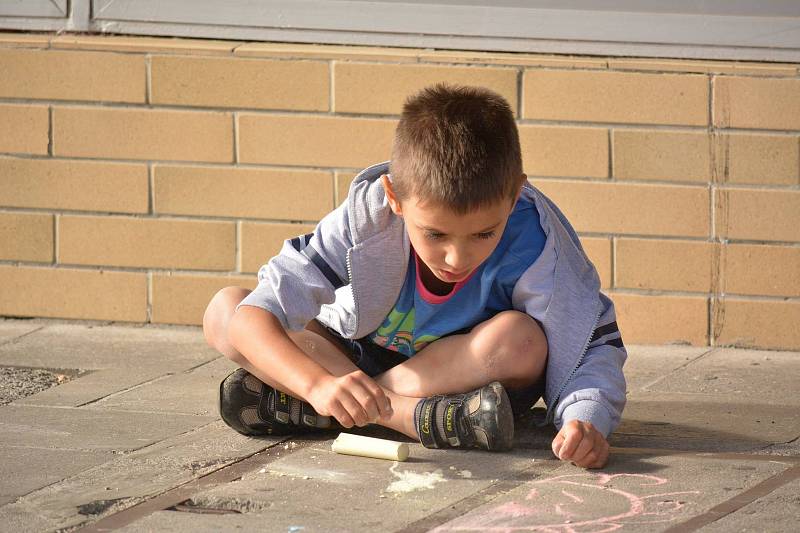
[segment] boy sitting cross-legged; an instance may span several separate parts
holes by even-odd
[[[518,134],[512,111],[503,98],[487,89],[436,85],[408,99],[395,134],[391,161],[364,169],[353,181],[346,201],[321,221],[313,233],[286,241],[280,253],[260,269],[255,291],[228,286],[213,297],[204,316],[204,331],[209,344],[242,367],[227,377],[220,386],[220,413],[227,424],[243,434],[280,434],[375,423],[400,431],[430,448],[466,447],[505,451],[513,446],[514,414],[522,414],[542,395],[548,407],[547,420],[560,429],[551,446],[557,457],[585,467],[602,467],[608,459],[607,435],[617,426],[626,399],[622,367],[626,354],[615,320],[613,303],[599,291],[599,279],[567,220],[549,199],[529,184],[522,170]]]

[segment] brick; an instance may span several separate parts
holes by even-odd
[[[583,57],[554,56],[520,53],[503,53],[468,51],[434,50],[430,51],[426,50],[418,53],[420,62],[445,63],[491,64],[500,65],[536,66],[555,68],[606,69],[608,62],[604,59],[598,59]]]
[[[615,287],[639,289],[707,292],[711,290],[715,253],[714,243],[678,240],[620,238],[616,240],[615,257]]]
[[[238,286],[253,290],[257,284],[256,276],[210,276],[170,275],[154,274],[152,280],[152,314],[151,319],[152,323],[201,325],[205,309],[215,293],[227,286]]]
[[[493,90],[506,98],[516,114],[517,106],[517,69],[490,67],[453,67],[426,65],[351,63],[335,62],[334,67],[334,111],[339,112],[389,114],[400,114],[405,100],[425,87],[440,82],[463,85],[482,86]]]
[[[609,288],[612,282],[611,251],[611,241],[606,238],[595,238],[582,236],[580,239],[585,252],[597,270],[601,281],[601,288]]]
[[[336,194],[336,205],[339,205],[347,199],[350,185],[357,174],[352,172],[344,172],[338,171],[335,172]]]
[[[141,322],[146,321],[147,294],[146,274],[79,270],[73,269],[0,266],[0,316],[20,316]]]
[[[661,344],[688,343],[695,346],[708,346],[708,301],[707,297],[642,295],[618,293],[612,293],[611,297],[615,304],[617,317],[623,340],[626,344]]]
[[[42,214],[0,213],[0,260],[47,262],[53,262],[53,216]]]
[[[797,136],[781,135],[757,135],[736,133],[719,135],[715,141],[716,157],[715,156],[717,181],[723,183],[745,183],[775,185],[797,185],[800,181],[800,143]]]
[[[667,236],[707,237],[709,233],[709,194],[707,188],[698,186],[656,185],[570,181],[566,180],[535,180],[535,185],[554,201],[562,209],[577,231],[586,232]]]
[[[523,117],[533,119],[603,122],[690,125],[704,126],[708,124],[708,80],[706,76],[686,74],[660,74],[584,71],[526,70],[523,79]]]
[[[148,209],[148,184],[147,167],[142,164],[134,164],[44,159],[28,159],[0,158],[0,175],[4,184],[0,189],[0,206],[15,207],[135,213],[146,213]]]
[[[154,104],[166,104],[238,108],[327,111],[329,107],[330,77],[328,64],[324,62],[257,59],[167,56],[156,56],[151,59],[151,99]]]
[[[286,43],[273,43],[259,42],[257,43],[246,43],[235,48],[234,52],[235,56],[250,57],[274,57],[349,60],[405,62],[417,62],[417,55],[423,50],[411,48],[396,48],[365,46]]]
[[[618,179],[649,180],[660,180],[686,182],[707,182],[711,180],[711,145],[709,135],[704,132],[681,132],[650,130],[613,130],[613,175]]]
[[[753,77],[719,76],[713,81],[713,93],[714,125],[721,127],[800,130],[800,79],[758,78]]]
[[[239,149],[241,162],[315,166],[325,166],[359,168],[389,159],[396,120],[292,115],[256,115],[240,114],[239,119]]]
[[[224,162],[233,162],[233,126],[232,117],[229,113],[97,108],[63,108],[55,107],[53,131],[55,155],[85,157],[131,159]]]
[[[798,67],[789,64],[742,63],[727,61],[697,61],[677,60],[673,61],[667,60],[647,60],[632,58],[616,58],[608,60],[608,68],[614,70],[640,70],[670,72],[706,73],[746,74],[776,76],[796,76]]]
[[[254,273],[271,258],[278,254],[285,240],[312,232],[316,226],[309,224],[271,224],[243,222],[241,226],[241,243],[240,247],[241,259],[241,271]]]
[[[116,217],[61,216],[59,222],[59,262],[67,264],[99,265],[129,267],[178,268],[212,270],[233,270],[235,261],[235,227],[233,222],[188,221]]]
[[[523,125],[518,127],[524,168],[528,175],[570,177],[595,177],[604,178],[608,177],[609,160],[608,139],[608,130],[601,128],[577,128],[550,126],[529,126]]]
[[[64,35],[53,38],[50,46],[55,49],[69,49],[154,53],[178,53],[188,55],[200,54],[205,55],[217,55],[230,54],[239,43],[235,41],[218,41],[202,39],[190,39],[147,37],[138,36],[134,37],[101,35],[90,35],[79,34],[75,35]]]
[[[792,301],[773,301],[743,300],[728,298],[719,304],[722,312],[717,313],[721,320],[716,341],[717,345],[734,345],[740,347],[752,347],[765,349],[800,350],[800,330],[797,326],[800,322],[800,302]]]
[[[722,238],[748,240],[800,242],[800,191],[763,190],[755,189],[732,189],[722,188],[715,191],[715,234]]]
[[[24,153],[42,155],[47,155],[49,139],[49,119],[47,107],[30,105],[0,105],[0,152],[13,153]]]
[[[156,165],[154,169],[154,209],[156,213],[294,220],[318,220],[333,208],[333,191],[331,173],[314,171],[183,166],[168,166]]]
[[[12,98],[144,103],[146,90],[145,59],[143,55],[127,55],[111,53],[44,50],[0,49],[0,71],[3,75],[0,79],[0,97]]]
[[[800,248],[795,247],[763,245],[730,244],[725,249],[723,257],[723,276],[726,294],[732,294],[795,297],[800,297]]]

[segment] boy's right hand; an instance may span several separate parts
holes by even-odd
[[[312,388],[307,400],[320,415],[327,416],[333,416],[342,426],[349,428],[354,425],[362,427],[375,422],[381,418],[388,418],[392,413],[392,407],[389,399],[379,385],[362,371],[358,370],[342,376],[326,376]]]

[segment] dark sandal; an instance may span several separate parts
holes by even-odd
[[[336,429],[340,427],[331,417],[318,415],[309,404],[265,384],[244,369],[239,368],[227,376],[220,384],[219,410],[222,420],[233,429],[245,435],[285,435],[323,429]]]
[[[492,451],[510,450],[513,446],[514,422],[512,410],[506,391],[499,382],[493,382],[470,393],[428,397],[418,404],[419,413],[417,428],[421,443],[427,448],[441,448],[452,447],[465,448],[476,447]]]

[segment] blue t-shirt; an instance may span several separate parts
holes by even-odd
[[[543,250],[546,238],[539,221],[539,214],[532,202],[521,197],[514,207],[499,243],[490,256],[465,280],[456,284],[448,295],[439,296],[432,293],[425,288],[420,278],[417,255],[412,251],[405,281],[395,305],[380,327],[368,336],[369,340],[376,344],[396,351],[410,357],[433,341],[460,330],[470,329],[502,311],[512,309],[512,293],[517,280],[539,256]]]

